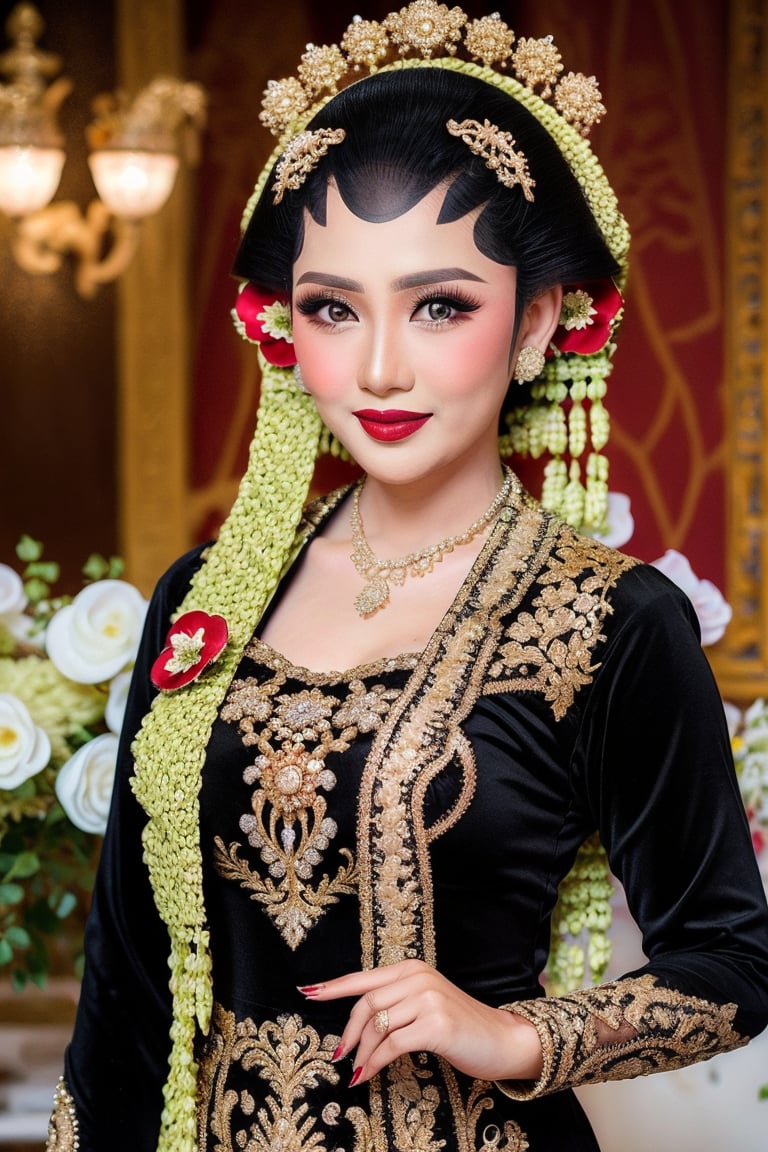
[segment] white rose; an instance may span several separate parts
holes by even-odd
[[[105,710],[105,719],[108,727],[113,734],[119,736],[122,727],[132,675],[130,670],[117,675],[110,683],[108,699]]]
[[[7,565],[0,563],[0,618],[9,617],[14,617],[22,613],[27,603],[22,580],[16,571]]]
[[[50,740],[45,731],[34,723],[25,704],[14,695],[0,692],[0,788],[7,790],[14,789],[45,767],[50,758],[51,750]]]
[[[0,622],[18,642],[28,642],[33,624],[32,619],[23,613],[28,603],[25,593],[22,580],[16,571],[7,565],[0,563]]]
[[[103,579],[82,590],[71,603],[58,611],[49,622],[46,634],[46,648],[51,661],[62,674],[77,683],[94,684],[109,680],[135,660],[148,603],[135,587],[125,581]]]
[[[608,530],[605,534],[591,533],[594,537],[612,548],[620,548],[630,540],[634,531],[634,521],[631,511],[629,496],[623,493],[615,492],[608,492],[608,509],[607,516]]]
[[[716,643],[722,636],[732,616],[732,610],[717,587],[708,580],[697,578],[685,556],[674,550],[668,550],[663,556],[652,563],[686,593],[692,603],[700,624],[702,645],[706,646]]]
[[[56,779],[55,788],[58,799],[72,823],[85,832],[103,834],[106,828],[117,758],[118,738],[112,732],[94,738],[77,751],[61,768]]]

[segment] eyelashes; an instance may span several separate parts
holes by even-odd
[[[343,297],[326,292],[304,296],[295,303],[296,310],[302,315],[312,318],[317,317],[323,308],[336,308],[346,311],[351,318],[356,315],[353,308]],[[330,317],[322,322],[329,324],[341,322],[342,317],[338,317],[335,321]]]
[[[433,286],[426,290],[422,290],[412,302],[412,310],[415,312],[426,306],[433,304],[442,305],[461,313],[467,313],[475,311],[480,307],[480,301],[462,290],[455,288],[448,290],[436,290]]]
[[[430,285],[416,294],[409,303],[411,317],[433,327],[445,327],[460,320],[464,314],[472,313],[481,307],[481,301],[463,290],[453,287],[443,291]],[[303,296],[295,302],[295,308],[302,315],[314,320],[322,326],[331,327],[349,320],[357,320],[357,314],[351,304],[342,296],[332,292],[322,292]],[[445,309],[450,315],[417,317],[419,312],[430,307]],[[328,314],[320,316],[325,309]]]

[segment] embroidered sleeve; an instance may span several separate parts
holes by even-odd
[[[569,995],[518,1002],[503,1007],[535,1024],[542,1046],[544,1062],[541,1076],[537,1082],[506,1082],[499,1085],[506,1095],[523,1100],[588,1083],[630,1078],[680,1067],[741,1046],[749,1040],[733,1029],[736,1004],[718,1005],[664,986],[649,974],[576,991]]]
[[[78,1121],[73,1099],[68,1090],[65,1080],[61,1077],[57,1084],[54,1095],[54,1105],[49,1124],[45,1152],[77,1152],[80,1146]]]

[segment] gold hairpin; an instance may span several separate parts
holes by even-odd
[[[275,180],[273,186],[273,204],[280,203],[287,189],[299,189],[322,157],[326,155],[330,146],[342,142],[346,134],[344,129],[321,128],[313,131],[302,131],[289,143],[275,169]]]
[[[533,189],[535,183],[528,170],[527,160],[523,152],[515,150],[516,141],[510,132],[500,129],[486,118],[482,126],[477,120],[467,119],[460,123],[452,119],[445,123],[449,133],[465,142],[473,153],[483,158],[488,168],[495,172],[498,180],[508,188],[519,184],[527,201],[534,201]]]

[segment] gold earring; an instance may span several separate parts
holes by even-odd
[[[518,383],[526,383],[535,380],[541,373],[545,364],[545,356],[536,346],[524,346],[519,353],[515,366],[513,377]]]

